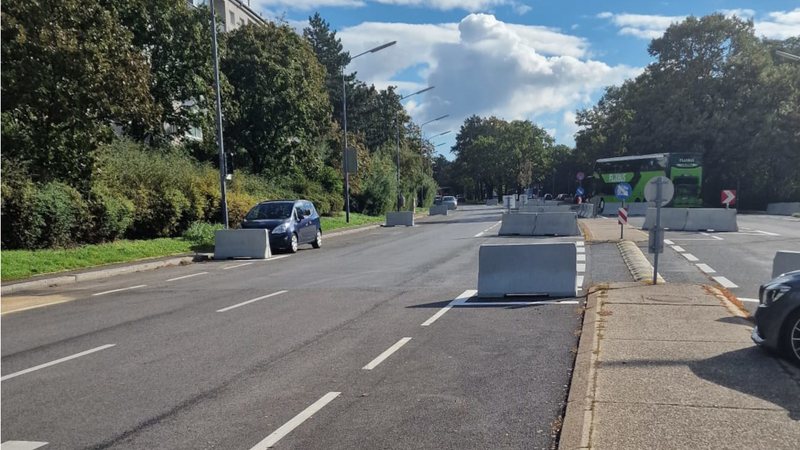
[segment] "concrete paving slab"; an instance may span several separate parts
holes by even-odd
[[[800,422],[787,419],[784,411],[746,410],[668,405],[651,405],[616,403],[596,403],[597,422],[592,439],[592,449],[632,450],[651,449],[763,449],[767,450],[796,449],[800,438]]]
[[[731,326],[731,317],[725,308],[710,306],[689,306],[616,304],[605,304],[600,315],[612,315],[613,319],[607,320],[604,329],[604,337],[610,339],[652,340],[730,342],[749,342],[749,331],[744,325]]]
[[[706,342],[688,343],[682,342],[611,340],[607,339],[602,342],[599,359],[602,370],[598,371],[596,399],[605,402],[653,403],[679,405],[774,410],[787,412],[793,409],[800,413],[800,393],[786,392],[783,382],[786,376],[785,370],[793,370],[787,366],[782,366],[777,359],[750,343]],[[800,380],[800,369],[796,369],[796,376]]]
[[[701,306],[721,306],[720,302],[716,297],[709,295],[702,285],[652,285],[644,286],[640,283],[632,283],[630,284],[615,284],[610,287],[614,290],[604,303],[609,304],[676,305]]]

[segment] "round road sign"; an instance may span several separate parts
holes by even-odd
[[[661,183],[662,195],[661,205],[662,206],[670,202],[674,195],[675,188],[671,180],[663,176],[652,178],[646,185],[644,191],[645,199],[650,202],[656,202],[657,190],[657,183]]]
[[[579,181],[581,181],[585,178],[585,174],[584,173],[579,171],[576,175],[576,179]]]
[[[632,188],[630,184],[624,182],[618,183],[615,187],[615,195],[619,200],[625,200],[629,198],[632,192]]]
[[[582,197],[585,193],[585,189],[579,186],[576,190],[575,195],[580,197],[581,195]]]

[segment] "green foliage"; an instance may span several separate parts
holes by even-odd
[[[369,172],[363,181],[361,191],[357,198],[359,205],[361,205],[361,211],[370,215],[383,215],[394,207],[397,188],[394,166],[390,157],[385,153],[378,153],[373,156],[370,166]]]
[[[193,222],[183,234],[183,238],[191,242],[200,247],[213,247],[215,242],[215,231],[223,229],[225,228],[222,224],[212,223],[197,221],[199,222]]]
[[[100,242],[113,241],[124,236],[134,222],[135,206],[133,202],[119,193],[111,191],[101,186],[94,186],[91,191],[89,207],[92,218],[92,227],[87,233],[87,240],[95,243]]]
[[[31,213],[35,218],[30,222],[41,225],[38,237],[32,248],[67,247],[73,245],[80,241],[90,224],[89,210],[79,192],[70,186],[60,182],[49,182],[36,191],[33,196],[31,204]]]

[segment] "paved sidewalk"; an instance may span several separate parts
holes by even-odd
[[[720,294],[705,286],[683,284],[645,285],[638,283],[617,283],[595,287],[589,298],[560,444],[561,449],[675,449],[700,448],[796,449],[800,443],[800,369],[757,348],[750,340],[751,323],[735,315],[736,309],[725,303]]]
[[[620,226],[615,218],[603,218],[599,217],[590,219],[579,219],[579,225],[584,232],[587,241],[594,242],[617,242],[621,240],[629,240],[635,242],[647,242],[649,234],[629,225],[624,225],[623,239],[620,239]]]

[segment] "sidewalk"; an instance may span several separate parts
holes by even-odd
[[[738,448],[795,449],[800,442],[800,369],[756,347],[750,339],[751,323],[738,316],[738,309],[727,302],[722,294],[714,288],[688,284],[607,283],[595,286],[590,290],[559,448],[564,449],[637,449]],[[619,226],[612,220],[593,219],[583,222],[583,228],[589,231],[587,241],[619,241]],[[626,238],[637,239],[642,237],[625,229]],[[617,228],[615,237],[610,236],[614,224]]]

